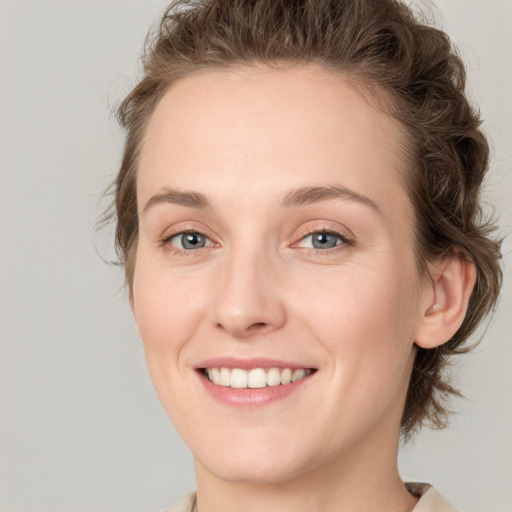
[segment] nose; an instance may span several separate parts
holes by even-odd
[[[247,252],[241,252],[233,255],[223,263],[222,269],[217,278],[217,292],[214,296],[213,313],[213,318],[216,328],[224,330],[233,337],[241,339],[249,338],[255,335],[269,333],[282,327],[286,322],[286,313],[277,265],[273,264],[262,252],[255,254]]]

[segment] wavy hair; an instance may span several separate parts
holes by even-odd
[[[494,222],[484,216],[480,204],[481,186],[489,166],[489,144],[480,129],[481,119],[465,95],[465,68],[446,33],[422,22],[404,3],[394,0],[177,0],[167,9],[158,27],[148,35],[143,61],[143,77],[119,106],[118,118],[127,135],[121,166],[114,184],[114,203],[109,215],[116,220],[116,246],[130,289],[133,278],[138,231],[136,180],[139,155],[146,126],[158,102],[173,83],[181,78],[206,69],[220,69],[243,65],[263,65],[275,66],[314,63],[347,76],[361,89],[369,88],[381,93],[386,111],[400,122],[407,135],[407,170],[404,181],[415,210],[416,220],[415,244],[419,270],[425,275],[427,262],[456,253],[461,254],[476,265],[477,278],[464,322],[455,335],[440,347],[430,350],[418,348],[402,419],[402,433],[407,436],[426,421],[438,428],[445,426],[448,414],[447,399],[458,392],[450,384],[446,372],[451,356],[470,350],[465,342],[496,304],[502,280],[500,265],[500,242],[493,238]]]

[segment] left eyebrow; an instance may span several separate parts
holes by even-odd
[[[365,205],[369,207],[382,216],[382,211],[376,203],[369,198],[344,187],[333,185],[328,186],[317,186],[303,187],[289,191],[285,195],[282,200],[282,207],[293,207],[306,205],[326,200],[335,199],[339,198],[356,202]]]

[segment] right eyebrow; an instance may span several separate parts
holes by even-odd
[[[157,205],[169,203],[194,208],[207,208],[210,204],[207,198],[201,193],[175,189],[166,188],[161,192],[154,195],[147,201],[141,213],[145,214],[148,210]]]

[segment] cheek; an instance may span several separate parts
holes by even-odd
[[[161,268],[158,262],[151,261],[147,262],[144,254],[140,254],[135,269],[133,287],[133,312],[140,336],[143,342],[149,364],[149,356],[167,358],[172,357],[193,334],[204,300],[199,295],[190,281],[181,277],[174,277],[167,271]]]
[[[152,260],[149,265],[142,254],[138,260],[134,275],[133,288],[133,313],[143,345],[148,369],[153,385],[160,401],[171,420],[191,424],[195,421],[191,401],[181,399],[189,395],[189,381],[185,378],[187,370],[183,363],[182,354],[188,340],[193,337],[197,327],[201,300],[186,284],[177,279],[173,279]]]
[[[379,335],[366,338],[366,343],[374,343],[383,337],[394,337],[406,328],[407,324],[413,322],[413,312],[417,301],[414,289],[414,279],[396,275],[388,271],[383,275],[377,272],[360,272],[349,274],[342,273],[325,276],[324,283],[317,281],[316,293],[299,295],[302,309],[311,311],[309,317],[318,319],[316,324],[329,332],[338,333],[344,337],[344,333],[351,333],[350,337],[355,344],[355,338],[359,339],[366,333],[375,332]]]
[[[339,373],[334,378],[342,379],[344,383],[343,388],[348,389],[357,381],[361,385],[373,386],[387,381],[393,386],[401,377],[413,346],[416,323],[417,296],[414,285],[415,279],[412,273],[408,280],[404,272],[392,267],[385,272],[360,272],[352,274],[341,274],[337,279],[332,277],[326,282],[322,293],[317,293],[302,300],[301,309],[308,312],[308,325],[332,357]]]

